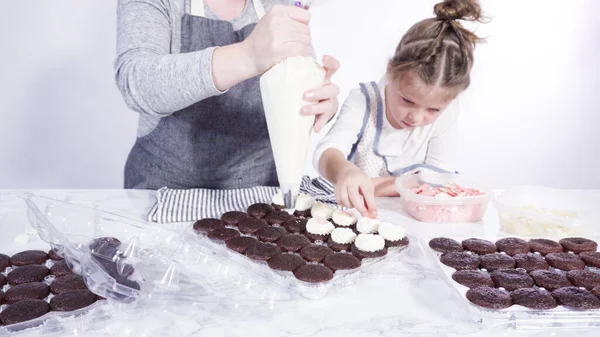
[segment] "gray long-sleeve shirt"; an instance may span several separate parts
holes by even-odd
[[[222,94],[214,85],[211,66],[214,48],[208,48],[200,51],[188,53],[180,53],[181,45],[181,23],[184,13],[189,13],[190,0],[119,0],[117,10],[117,57],[114,66],[117,85],[128,107],[140,113],[138,131],[138,138],[147,135],[156,127],[160,118],[171,114],[209,97]],[[242,14],[230,21],[236,30],[257,21],[257,15],[253,5],[253,0],[247,0]],[[263,5],[267,11],[275,4],[288,4],[290,0],[262,0]],[[205,17],[213,19],[219,19],[215,13],[205,6]]]

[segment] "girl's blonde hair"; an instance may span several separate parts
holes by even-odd
[[[470,83],[470,73],[473,63],[473,54],[476,43],[482,40],[472,32],[466,29],[458,20],[481,21],[481,8],[477,0],[446,0],[435,5],[434,10],[436,17],[423,20],[412,26],[403,37],[396,49],[395,56],[388,62],[388,72],[394,80],[407,71],[412,71],[427,85],[433,85],[448,88],[457,94],[467,88]]]

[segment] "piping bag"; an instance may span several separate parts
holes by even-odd
[[[260,79],[260,85],[266,120],[279,183],[284,203],[285,209],[293,209],[297,198],[302,180],[314,122],[316,116],[305,116],[300,113],[301,108],[309,103],[302,98],[307,90],[323,87],[326,72],[320,64],[311,56],[296,56],[287,58],[275,65],[262,75]],[[307,2],[294,1],[294,6],[301,7],[309,3]]]

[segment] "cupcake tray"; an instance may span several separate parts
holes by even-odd
[[[490,309],[476,305],[467,299],[466,294],[469,288],[458,283],[452,279],[452,275],[457,270],[442,263],[440,260],[442,253],[436,251],[429,247],[429,241],[435,237],[419,238],[419,244],[425,256],[435,267],[440,278],[444,280],[456,295],[457,301],[463,305],[477,322],[487,324],[502,322],[512,322],[524,328],[532,328],[545,326],[549,324],[558,326],[569,327],[573,326],[582,327],[600,327],[600,309],[582,310],[578,310],[565,307],[559,304],[556,308],[548,310],[535,310],[519,305],[513,304],[511,307],[503,309]],[[476,237],[457,237],[445,236],[448,238],[461,242],[466,239]],[[482,239],[494,242],[504,237],[487,237]],[[560,272],[564,273],[566,272],[550,267],[550,271]],[[531,238],[516,237],[527,241]],[[586,267],[586,269],[594,270],[594,268]],[[539,288],[536,284],[534,288]]]
[[[333,289],[340,289],[355,283],[365,276],[364,270],[375,267],[383,262],[390,262],[402,258],[404,252],[408,246],[398,247],[389,247],[386,255],[376,258],[366,258],[361,261],[361,266],[355,269],[335,271],[331,280],[315,283],[302,281],[296,278],[293,272],[281,271],[270,268],[267,261],[259,261],[251,259],[244,255],[230,249],[226,246],[225,242],[208,238],[205,233],[196,233],[190,224],[185,231],[186,236],[200,246],[210,249],[218,258],[214,259],[219,261],[219,268],[224,268],[232,262],[236,265],[252,272],[251,278],[243,281],[247,282],[264,284],[264,280],[271,284],[276,284],[279,288],[277,297],[283,297],[299,295],[308,299],[315,300],[325,298]],[[327,244],[321,241],[316,241],[312,243],[328,247]],[[243,236],[248,236],[258,239],[255,235],[240,234]],[[308,262],[308,264],[324,264],[321,262]],[[300,254],[288,252],[283,254],[295,254],[300,256]],[[226,226],[226,228],[236,229],[236,227]],[[279,294],[282,290],[286,295]],[[345,254],[351,252],[341,251]]]

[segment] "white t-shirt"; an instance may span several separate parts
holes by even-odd
[[[387,83],[387,78],[385,75],[378,83],[379,90],[383,101],[383,122],[377,152],[386,159],[388,171],[394,175],[398,175],[408,172],[416,165],[427,165],[444,171],[455,172],[455,157],[458,134],[458,127],[457,123],[459,112],[458,98],[454,100],[442,113],[440,117],[432,124],[410,129],[395,129],[387,119],[385,109],[385,87]],[[341,109],[339,116],[330,130],[317,146],[313,159],[313,165],[318,171],[318,163],[321,156],[328,148],[335,148],[340,150],[347,159],[354,144],[360,141],[359,137],[367,107],[367,99],[360,89],[353,89]]]

